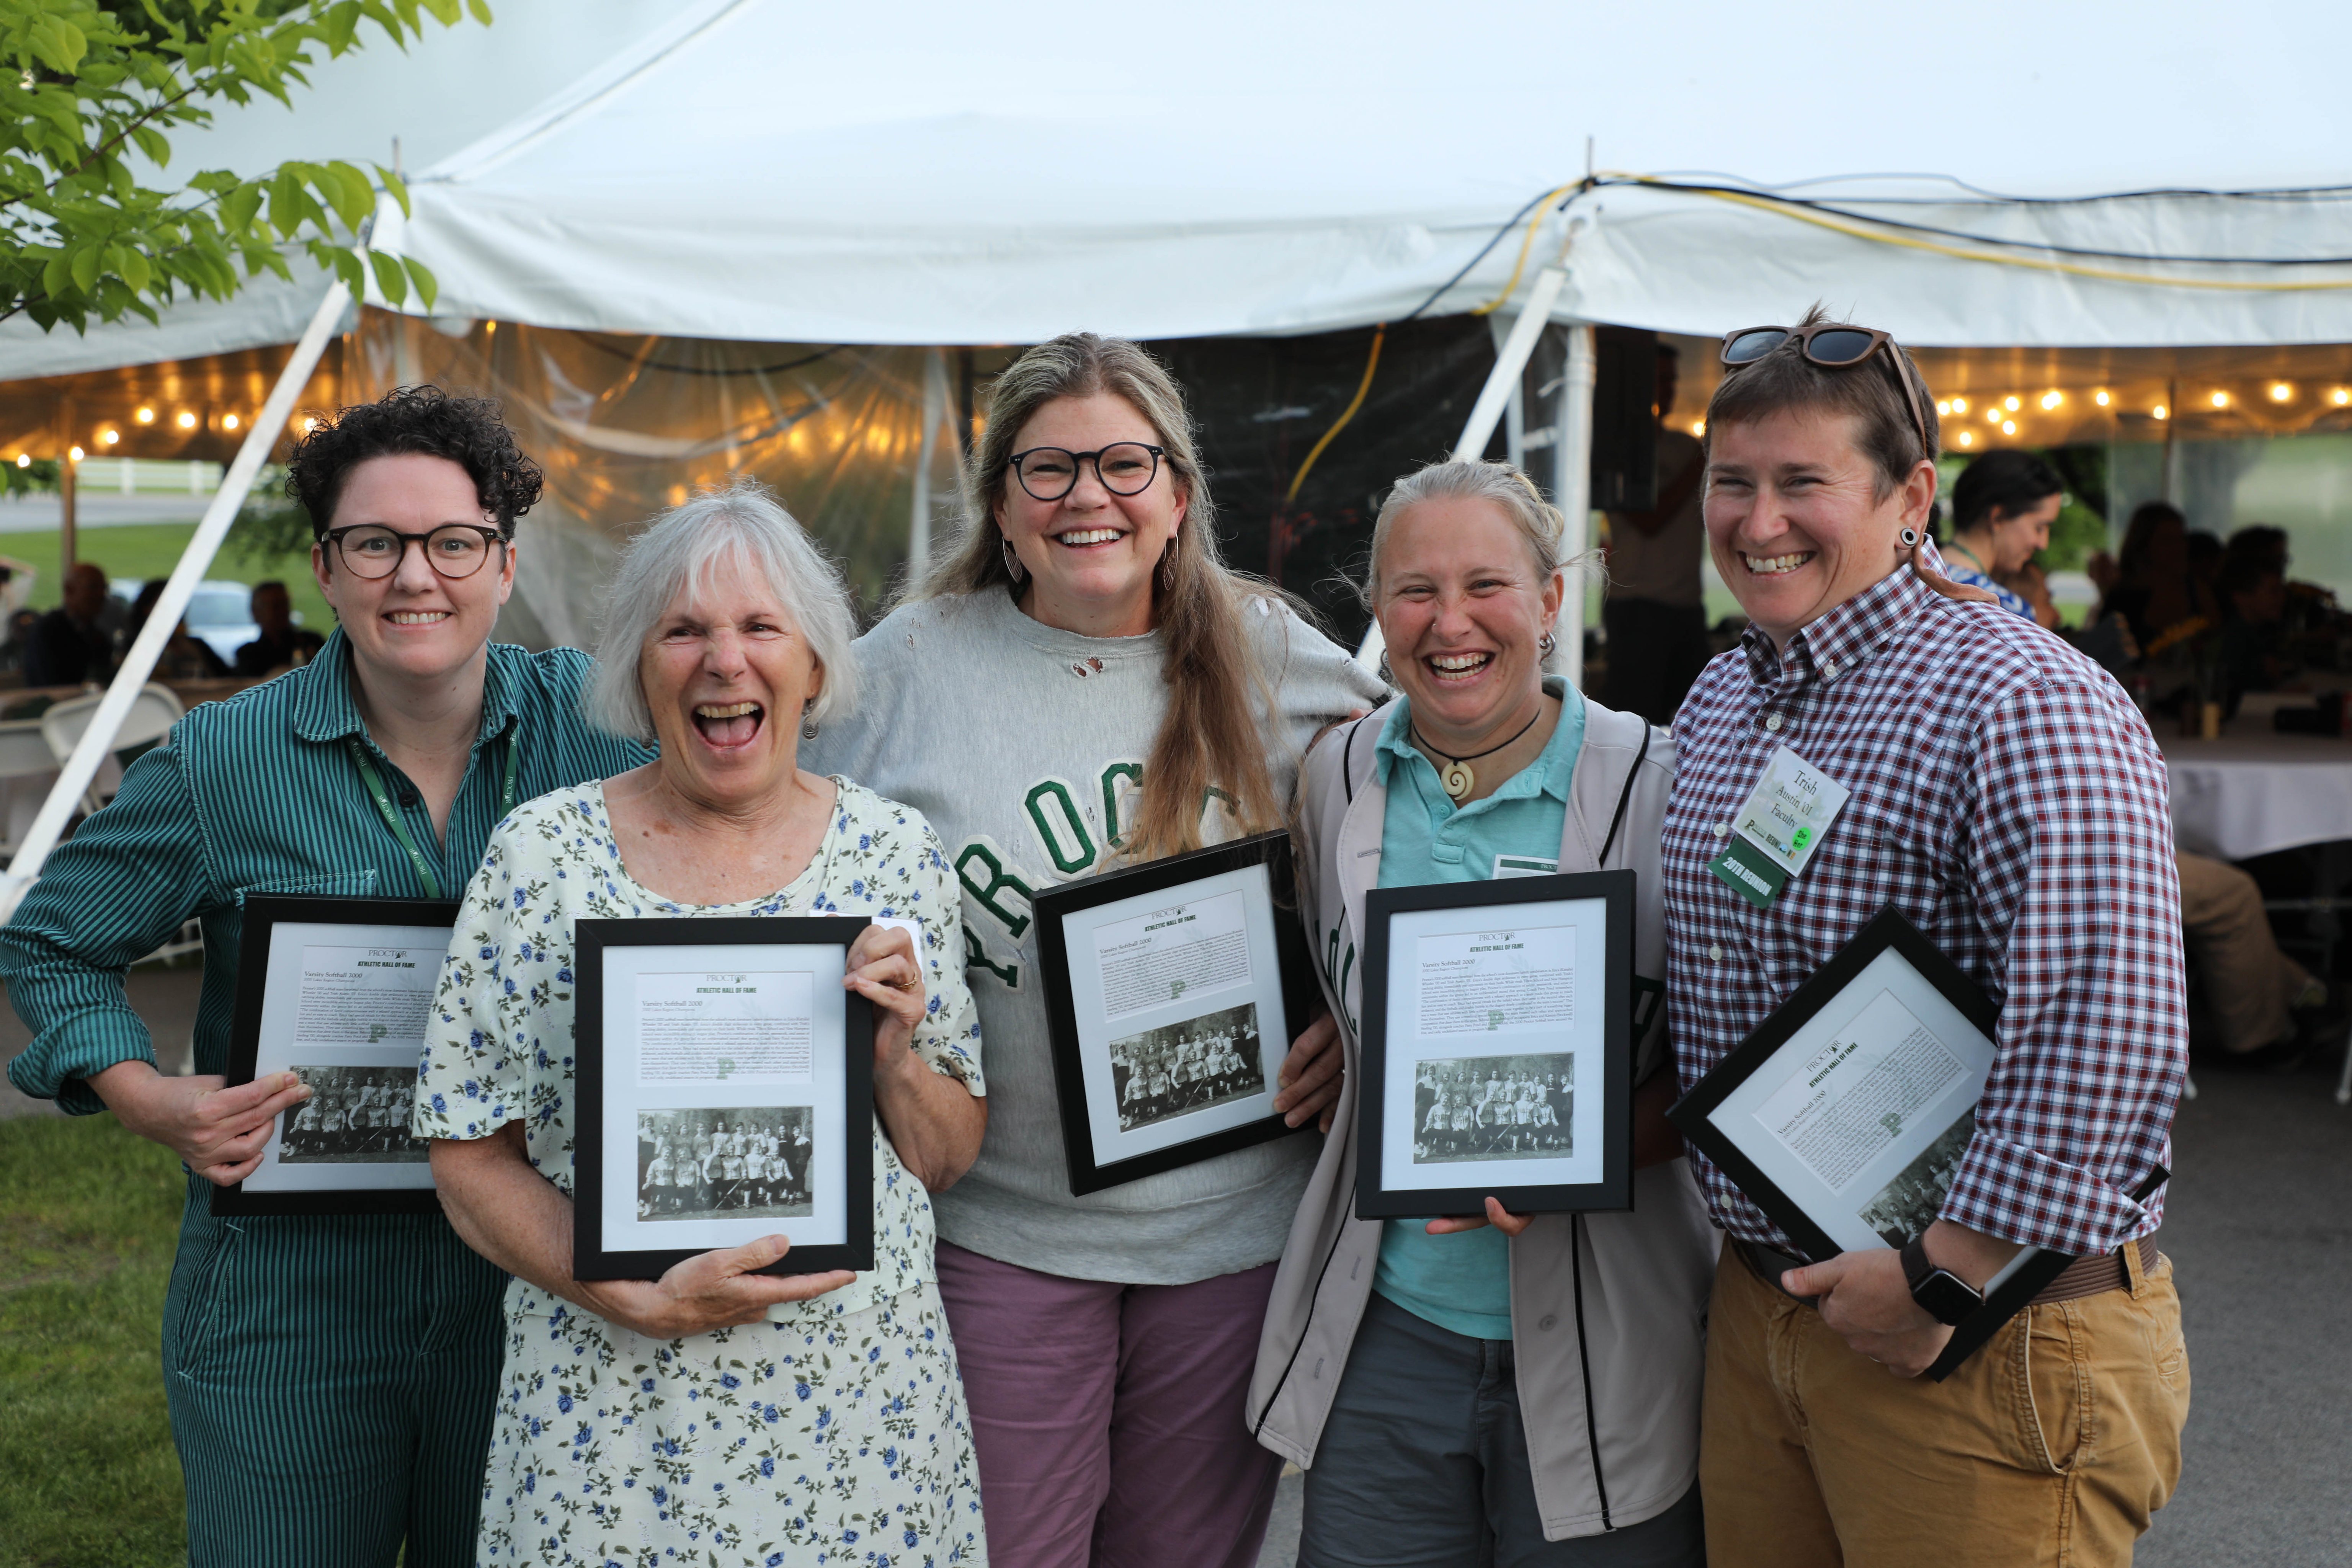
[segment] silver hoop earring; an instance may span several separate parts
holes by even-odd
[[[1009,539],[1000,534],[1000,541],[1004,564],[1013,584],[1017,586],[1024,580],[1024,570]]]
[[[803,720],[800,731],[801,737],[805,740],[815,740],[819,733],[819,726],[813,714],[817,699],[812,698],[803,702]]]
[[[1396,684],[1388,652],[1384,649],[1380,657],[1378,667],[1378,674],[1383,684],[1394,688]]]
[[[1539,652],[1543,657],[1549,658],[1557,649],[1557,640],[1553,634],[1548,631],[1539,637],[1538,644]]]

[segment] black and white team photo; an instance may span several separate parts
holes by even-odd
[[[812,1155],[812,1108],[803,1107],[640,1111],[637,1120],[639,1219],[655,1221],[761,1217],[808,1217],[813,1212],[809,1176]]]
[[[430,1157],[427,1145],[410,1135],[410,1121],[416,1075],[413,1067],[295,1066],[290,1068],[312,1091],[311,1098],[282,1117],[278,1158],[281,1164],[425,1162]]]
[[[1478,1160],[1564,1157],[1572,1153],[1573,1053],[1423,1060],[1415,1066],[1414,1163],[1428,1163]]]
[[[1117,1089],[1119,1126],[1125,1132],[1267,1089],[1255,1004],[1245,1005],[1114,1040],[1108,1047]]]

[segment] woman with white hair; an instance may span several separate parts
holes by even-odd
[[[429,1031],[415,1115],[450,1221],[469,1245],[510,1274],[505,1380],[483,1492],[482,1554],[498,1564],[685,1559],[719,1565],[896,1558],[966,1565],[986,1560],[969,1420],[935,1279],[929,1194],[952,1184],[976,1156],[986,1119],[975,1013],[962,973],[963,936],[953,874],[922,816],[848,780],[798,768],[799,735],[855,700],[850,612],[837,575],[789,516],[757,488],[741,487],[677,508],[635,540],[618,570],[587,709],[602,727],[661,744],[656,763],[530,802],[499,826],[465,899]],[[782,1236],[697,1256],[652,1281],[581,1281],[572,1277],[574,922],[580,919],[794,915],[819,912],[913,917],[921,933],[869,926],[850,950],[845,986],[875,1002],[875,1269],[793,1277],[754,1273],[789,1251]],[[718,1139],[723,1175],[741,1176],[740,1129]]]
[[[1336,1117],[1282,1258],[1247,1408],[1261,1442],[1306,1468],[1301,1568],[1493,1562],[1554,1568],[1688,1568],[1705,1559],[1696,1478],[1704,1312],[1715,1251],[1705,1208],[1664,1112],[1675,1083],[1662,1007],[1636,1043],[1635,1200],[1631,1213],[1512,1215],[1489,1197],[1481,1215],[1384,1221],[1355,1216],[1357,1058],[1365,900],[1370,889],[1482,880],[1538,870],[1634,869],[1636,975],[1665,974],[1660,833],[1674,773],[1674,740],[1637,717],[1604,710],[1543,668],[1566,588],[1562,516],[1519,470],[1497,462],[1433,464],[1398,482],[1376,519],[1365,596],[1381,627],[1400,699],[1322,739],[1302,769],[1298,834],[1310,947],[1334,956],[1321,974],[1349,1062]],[[1451,1121],[1455,1145],[1521,1149],[1537,1124],[1532,1078],[1490,1068]]]

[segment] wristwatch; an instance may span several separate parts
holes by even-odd
[[[1921,1309],[1944,1325],[1956,1325],[1983,1306],[1983,1294],[1957,1276],[1933,1264],[1927,1256],[1923,1237],[1913,1240],[1901,1250],[1901,1262],[1912,1298]]]

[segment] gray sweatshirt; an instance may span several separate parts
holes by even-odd
[[[1161,637],[1091,638],[1041,625],[992,589],[975,595],[911,604],[894,612],[856,644],[863,689],[856,711],[802,745],[803,767],[846,776],[922,812],[945,843],[963,889],[969,981],[979,1006],[990,1105],[986,1138],[974,1169],[934,1202],[940,1235],[972,1252],[1070,1279],[1177,1285],[1262,1265],[1279,1258],[1321,1141],[1312,1130],[1078,1198],[1069,1192],[1029,890],[1110,869],[1109,831],[1134,819],[1137,790],[1164,710]],[[1382,688],[1331,642],[1277,605],[1243,612],[1277,701],[1265,742],[1278,799],[1289,801],[1303,749],[1324,724],[1384,700]]]

